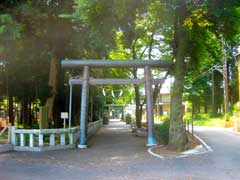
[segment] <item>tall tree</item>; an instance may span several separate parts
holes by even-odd
[[[183,118],[182,96],[183,92],[184,80],[186,73],[186,67],[185,60],[189,57],[190,62],[193,66],[195,70],[199,67],[195,65],[202,61],[200,58],[192,58],[201,55],[202,51],[196,51],[199,46],[192,46],[191,42],[201,42],[191,35],[195,32],[205,36],[210,33],[212,37],[216,39],[223,36],[231,42],[236,36],[237,31],[239,31],[239,22],[236,22],[236,17],[239,17],[239,12],[238,8],[239,2],[237,1],[224,1],[224,0],[220,2],[212,1],[198,1],[194,2],[184,1],[175,1],[167,2],[175,4],[173,7],[174,17],[175,20],[173,25],[174,33],[173,46],[175,61],[174,63],[175,65],[173,72],[175,79],[173,86],[172,95],[171,116],[169,136],[169,144],[179,150],[185,149],[184,148],[187,140],[184,126],[182,116]],[[214,54],[209,47],[211,55],[215,55]],[[230,33],[230,29],[234,32],[235,33]],[[217,49],[212,46],[209,46],[215,49]]]

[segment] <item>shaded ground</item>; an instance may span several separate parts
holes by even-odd
[[[152,156],[147,153],[147,148],[145,147],[146,141],[144,137],[136,137],[130,131],[129,127],[120,121],[115,121],[101,129],[95,136],[90,139],[90,148],[78,150],[56,151],[41,153],[23,153],[17,152],[0,154],[0,180],[71,180],[93,180],[97,179],[116,180],[122,180],[126,179],[131,180],[149,180],[153,179],[158,180],[164,179],[171,180],[186,180],[190,179],[213,180],[220,180],[240,179],[240,136],[227,131],[212,129],[199,129],[198,133],[212,148],[214,152],[206,154],[177,159],[167,159],[163,160]]]

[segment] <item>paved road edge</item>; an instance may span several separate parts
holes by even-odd
[[[195,155],[203,154],[211,152],[213,152],[213,150],[204,140],[194,133],[194,137],[202,144],[198,146],[193,149],[186,151],[182,152],[181,155],[176,156],[174,157],[170,157],[173,158],[181,158],[190,156]],[[148,149],[148,153],[151,154],[151,155],[161,159],[166,159],[169,157],[164,157],[160,155],[153,152],[152,150],[156,148],[163,146],[161,145],[157,146],[156,146],[149,148]],[[201,150],[199,150],[201,147],[199,146],[203,146]],[[204,149],[204,151],[202,150],[203,149]]]

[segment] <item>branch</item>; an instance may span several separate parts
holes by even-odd
[[[154,27],[152,33],[150,37],[149,51],[148,56],[149,60],[151,60],[151,59],[152,55],[151,57],[152,49],[153,42],[154,38],[153,40],[155,33],[155,29]]]
[[[164,83],[159,84],[155,85],[153,92],[153,104],[155,104],[157,99],[158,94],[161,88],[162,88],[162,84]],[[166,80],[169,74],[169,70],[165,75],[163,79],[164,81],[163,82]]]
[[[132,48],[132,58],[135,59],[136,59],[136,48],[135,50],[136,46],[136,45],[138,38],[137,38],[133,41]]]
[[[143,56],[146,50],[147,50],[147,45],[142,52],[139,57],[139,59],[142,59]]]
[[[146,98],[145,96],[144,100],[140,105],[142,108],[143,106],[146,102]]]

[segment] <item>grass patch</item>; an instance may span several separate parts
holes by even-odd
[[[201,126],[218,127],[224,127],[225,125],[225,121],[224,116],[212,117],[210,116],[212,115],[206,114],[198,114],[194,116],[193,121],[195,126]],[[191,115],[187,113],[186,113],[184,117],[185,120],[190,120],[191,123]]]

